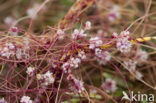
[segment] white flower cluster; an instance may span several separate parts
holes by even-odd
[[[72,84],[72,88],[76,93],[80,93],[84,91],[85,90],[84,85],[84,84],[81,80],[77,79],[72,75],[70,75],[72,74],[68,75],[67,80],[68,80],[72,81],[73,85]]]
[[[81,81],[77,79],[74,79],[75,86],[77,87],[77,92],[80,93],[85,90],[84,87],[83,83],[84,84],[82,81]]]
[[[107,92],[111,93],[109,92],[115,92],[117,90],[117,86],[116,81],[112,80],[114,79],[109,78],[108,77],[102,85],[102,89],[103,87],[106,91]]]
[[[67,73],[71,73],[70,67],[77,68],[78,68],[79,63],[81,63],[81,60],[78,58],[76,58],[72,57],[69,61],[65,62],[62,66],[64,72]]]
[[[140,48],[136,54],[136,56],[137,60],[144,61],[146,61],[148,58],[148,53],[145,51],[141,49]]]
[[[9,16],[4,19],[4,23],[10,27],[12,26],[15,21],[15,19],[13,17]]]
[[[128,39],[129,37],[130,32],[128,31],[122,31],[120,34],[121,37],[124,37]]]
[[[28,54],[26,54],[24,50],[22,48],[18,48],[16,52],[16,55],[17,59],[22,59],[23,55],[25,59],[26,57],[27,59]]]
[[[103,43],[103,41],[98,37],[92,37],[91,39],[90,37],[89,44],[90,42],[89,47],[91,49],[95,49],[97,47],[102,45]]]
[[[37,10],[38,10],[40,5],[37,3],[35,3],[32,8],[30,8],[26,11],[27,15],[33,19],[36,19],[37,17]]]
[[[124,64],[126,69],[135,74],[137,78],[141,79],[143,76],[140,72],[136,70],[137,61],[136,63],[136,61],[128,60],[130,61],[125,61]]]
[[[117,43],[116,45],[118,50],[123,53],[128,53],[130,50],[132,45],[129,40],[125,39],[119,39],[118,38]]]
[[[1,46],[0,49],[0,55],[3,57],[7,57],[9,59],[10,56],[15,54],[14,50],[15,48],[15,46],[11,43],[6,43],[3,48]]]
[[[7,101],[3,98],[1,98],[0,101],[0,103],[7,103]]]
[[[60,40],[64,39],[64,34],[65,34],[63,30],[62,29],[58,29],[57,32],[58,35]]]
[[[29,56],[26,52],[29,48],[29,42],[24,40],[23,42],[23,46],[22,44],[23,47],[19,47],[15,46],[16,45],[10,42],[6,43],[5,44],[0,46],[0,55],[3,57],[5,57],[9,59],[11,56],[16,56],[17,59],[22,59],[22,57],[27,58]]]
[[[86,36],[88,35],[83,32],[85,32],[82,28],[81,30],[75,29],[73,33],[72,34],[72,38],[74,39],[78,39]]]
[[[54,83],[55,79],[53,73],[49,71],[45,72],[47,73],[40,75],[42,74],[37,74],[37,79],[39,80],[43,80],[42,85],[45,86],[49,85],[53,83]]]
[[[70,66],[74,68],[78,68],[79,63],[81,63],[81,60],[78,58],[76,58],[72,57],[69,62],[70,62]]]
[[[17,47],[16,54],[17,59],[28,58],[29,56],[30,55],[26,52],[30,49],[29,45],[29,42],[26,38],[23,42],[23,46],[24,45],[22,48],[18,48]]]
[[[86,56],[84,51],[80,51],[79,53],[78,51],[78,57],[76,58],[72,57],[66,62],[62,65],[62,67],[65,73],[71,73],[71,72],[70,68],[74,67],[72,68],[78,68],[78,67],[81,62],[81,60],[87,59],[86,58]]]
[[[136,61],[128,60],[130,61],[125,61],[124,63],[127,69],[131,71],[132,71],[136,70],[136,66],[137,62]]]
[[[82,60],[85,59],[86,59],[86,55],[84,51],[80,51],[78,54],[78,57],[82,59]]]
[[[33,102],[30,98],[29,96],[23,96],[20,101],[20,103],[33,103]]]
[[[91,28],[91,22],[89,21],[88,20],[85,24],[85,30],[90,30]]]
[[[87,21],[84,26],[84,29],[79,29],[81,30],[75,29],[74,32],[72,34],[72,39],[80,39],[87,36],[87,34],[83,32],[85,32],[85,30],[90,30],[91,28],[91,22],[89,21]]]
[[[121,17],[120,13],[120,9],[121,9],[118,5],[114,5],[111,9],[108,14],[108,19],[110,22],[114,22],[115,20],[120,18]]]
[[[29,76],[33,76],[34,72],[36,69],[35,67],[30,67],[32,66],[28,67],[26,72]]]
[[[99,62],[101,64],[106,64],[109,60],[110,62],[111,57],[110,53],[108,51],[104,51],[98,48],[96,48],[95,51],[96,58]]]
[[[129,40],[129,32],[127,31],[122,31],[118,37],[117,34],[118,33],[112,33],[114,34],[112,35],[117,37],[117,41],[116,46],[119,51],[123,53],[127,53],[130,52],[132,45],[132,44]]]
[[[27,15],[31,17],[32,19],[36,19],[37,17],[35,8],[29,8],[27,11]]]
[[[62,66],[64,73],[71,73],[70,67],[70,63],[69,62],[65,62]]]

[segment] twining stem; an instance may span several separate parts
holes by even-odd
[[[56,26],[57,28],[64,29],[69,27],[67,26],[71,26],[72,21],[74,21],[79,17],[82,12],[83,12],[94,3],[95,0],[77,0],[70,9],[63,19],[59,21],[57,25]]]
[[[135,43],[144,42],[152,40],[156,40],[156,36],[152,37],[148,37],[138,38],[130,41],[131,43]],[[73,55],[73,54],[77,52],[73,52],[69,51],[67,54],[62,56],[60,60],[63,61],[66,57],[67,56]],[[104,49],[109,48],[113,46],[113,44],[105,44],[103,45],[99,48]],[[86,45],[83,49],[84,51],[89,50],[89,49]]]
[[[138,38],[134,40],[131,40],[131,44],[132,43],[144,42],[152,40],[156,40],[156,36],[152,37],[148,37]],[[108,45],[103,45],[99,48],[103,49],[114,46],[111,44],[106,44]]]

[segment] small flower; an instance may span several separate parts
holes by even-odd
[[[27,53],[30,48],[29,45],[29,41],[25,40],[24,39],[23,44],[24,46],[21,48],[17,48],[16,51],[16,55],[15,53],[16,58],[20,60],[20,59],[25,58],[26,60],[29,56],[29,54]]]
[[[111,93],[109,92],[115,92],[117,90],[116,81],[112,80],[111,78],[107,78],[103,84],[102,85],[102,89],[103,87],[106,91],[107,92]]]
[[[141,79],[143,76],[140,72],[136,70],[136,66],[137,62],[136,61],[128,60],[130,61],[125,61],[124,64],[125,64],[125,68],[129,70],[130,72],[134,73],[134,74],[137,78]]]
[[[146,61],[148,59],[148,55],[147,52],[141,49],[136,53],[136,56],[137,60],[144,61]]]
[[[1,98],[0,101],[0,103],[7,103],[7,101],[3,98]]]
[[[119,38],[117,41],[116,46],[118,50],[122,53],[126,53],[130,52],[132,45],[132,43],[126,38]]]
[[[86,59],[86,56],[84,51],[80,51],[79,53],[78,51],[78,57],[82,59]]]
[[[36,19],[37,17],[37,13],[36,8],[29,8],[27,11],[27,15],[33,19]]]
[[[41,5],[43,4],[35,3],[34,3],[32,8],[30,8],[26,11],[28,16],[32,18],[32,19],[36,19],[38,15],[37,16],[37,12],[43,13],[44,11],[45,13],[46,7],[44,6]]]
[[[85,30],[90,30],[91,28],[91,22],[89,21],[88,20],[85,24]]]
[[[117,39],[116,46],[119,51],[123,53],[127,53],[130,52],[132,45],[132,44],[129,40],[129,36],[130,32],[128,31],[122,31],[118,37]],[[116,33],[113,35],[118,35]]]
[[[71,90],[72,88],[75,92],[76,93],[80,93],[84,91],[85,89],[83,84],[85,84],[83,82],[78,79],[77,79],[71,74],[69,74],[67,78],[67,80],[71,81],[72,82],[72,86]]]
[[[74,79],[75,89],[77,91],[74,91],[80,93],[85,90],[84,85],[82,84],[85,84],[81,81],[77,79]]]
[[[29,76],[33,76],[35,69],[35,67],[28,67],[26,72]]]
[[[20,101],[22,103],[33,103],[33,101],[29,99],[31,98],[28,96],[23,96]]]
[[[11,43],[6,43],[5,46],[6,46],[10,49],[14,49],[16,47]]]
[[[114,5],[108,14],[108,20],[112,22],[116,21],[115,20],[120,18],[120,11],[119,13],[120,7],[118,5]]]
[[[130,61],[126,61],[124,62],[126,69],[127,69],[131,71],[135,71],[136,70],[136,66],[137,62],[136,61],[128,60]]]
[[[60,29],[58,29],[57,32],[58,36],[59,34],[59,39],[61,39],[61,41],[64,37],[63,33],[64,35],[64,31]]]
[[[67,62],[62,65],[62,66],[64,73],[70,73],[71,72],[70,67],[70,63]]]
[[[45,86],[49,85],[53,83],[54,83],[55,78],[54,77],[53,73],[52,73],[49,71],[46,72],[46,73],[42,75],[42,79],[44,79],[44,82],[42,84]]]
[[[16,27],[12,27],[9,32],[9,34],[13,36],[17,36],[19,29]]]
[[[76,68],[78,68],[78,66],[81,61],[79,58],[73,58],[73,56],[70,60],[70,66]]]
[[[72,34],[72,38],[75,39],[81,38],[87,36],[87,34],[85,34],[83,29],[79,31],[78,29],[75,29],[73,33]]]
[[[58,29],[57,32],[57,34],[62,35],[64,34],[64,31],[60,29]]]
[[[130,32],[128,31],[122,31],[120,34],[121,37],[127,37],[128,40],[129,38],[129,36]]]
[[[114,38],[118,37],[118,35],[115,31],[112,35],[113,39]]]
[[[11,26],[12,26],[15,21],[15,19],[9,16],[4,19],[4,23],[10,27]]]
[[[99,62],[101,64],[106,64],[109,60],[110,62],[111,57],[110,53],[107,51],[102,50],[98,48],[96,48],[95,51],[96,58]]]
[[[21,59],[22,57],[22,50],[21,49],[17,49],[16,51],[16,55],[17,59]]]
[[[75,77],[71,74],[70,73],[67,77],[67,80],[72,81],[74,81]]]
[[[95,55],[97,55],[97,56],[102,53],[102,50],[98,48],[96,48],[95,51]]]
[[[16,47],[11,43],[6,43],[4,47],[2,49],[1,47],[0,55],[4,57],[7,57],[9,59],[11,55],[14,55],[14,51],[12,50]]]
[[[99,37],[92,37],[92,39],[91,37],[89,41],[90,43],[89,48],[92,49],[96,49],[94,48],[99,46],[102,45],[103,42],[102,41]]]
[[[12,53],[7,52],[3,52],[2,50],[1,56],[6,57],[9,59],[9,58],[11,54]]]

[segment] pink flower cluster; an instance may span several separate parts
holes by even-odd
[[[68,75],[67,80],[71,81],[72,83],[72,85],[71,90],[72,88],[75,92],[76,93],[80,93],[84,91],[85,89],[83,83],[83,82],[78,79],[76,79],[73,75],[69,74],[71,75]]]
[[[111,57],[110,53],[107,51],[102,50],[98,48],[96,48],[95,51],[96,58],[100,64],[106,64],[109,60],[110,62]]]
[[[113,6],[110,10],[107,16],[108,16],[108,20],[111,22],[113,22],[118,19],[120,19],[121,16],[120,11],[121,8],[117,5],[113,5]]]
[[[89,41],[89,48],[91,49],[95,49],[97,47],[101,46],[103,44],[103,40],[102,42],[101,38],[97,37],[91,37]]]
[[[15,54],[14,48],[15,50],[15,45],[12,43],[5,43],[5,45],[0,47],[0,55],[3,57],[7,57],[9,59],[10,56]]]
[[[28,67],[26,72],[30,77],[33,76],[36,69],[36,68],[31,66],[29,67]]]
[[[20,101],[20,103],[33,103],[33,102],[30,98],[29,96],[23,96]]]
[[[129,61],[125,61],[124,64],[126,69],[135,74],[136,77],[140,79],[144,76],[138,71],[136,69],[137,62],[132,60],[127,60]]]
[[[9,103],[3,98],[1,98],[0,101],[0,103]]]
[[[64,73],[71,73],[70,67],[71,68],[78,68],[78,67],[81,62],[81,60],[82,60],[86,59],[86,55],[84,51],[80,51],[79,53],[78,51],[78,57],[74,58],[76,57],[72,57],[66,62],[62,65],[62,70],[63,68]]]
[[[75,29],[73,33],[72,34],[72,38],[74,39],[78,39],[84,37],[86,37],[88,35],[83,32],[85,32],[82,28],[81,30]]]
[[[11,27],[15,21],[15,19],[13,17],[9,16],[4,19],[4,23],[8,26]]]
[[[130,52],[132,45],[132,44],[129,40],[130,37],[129,36],[130,32],[129,34],[129,31],[122,31],[119,36],[117,33],[113,33],[113,35],[111,35],[117,39],[116,46],[118,50],[122,53],[126,53]]]
[[[43,86],[47,86],[54,83],[55,79],[55,78],[52,72],[48,71],[46,73],[42,74],[37,74],[37,79],[41,81],[42,82],[41,85]]]
[[[140,61],[146,61],[148,59],[148,55],[147,52],[141,49],[140,48],[136,54],[136,59]]]
[[[117,86],[116,81],[112,80],[111,78],[107,78],[103,84],[102,85],[102,89],[103,87],[106,91],[107,92],[111,93],[109,92],[115,92],[117,90]]]
[[[0,55],[3,57],[5,57],[9,59],[9,58],[14,56],[18,59],[26,58],[30,55],[26,52],[29,50],[29,41],[25,40],[23,40],[23,43],[21,47],[21,45],[17,45],[14,43],[8,42],[4,44],[3,43],[0,47]]]

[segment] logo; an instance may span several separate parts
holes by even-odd
[[[154,94],[143,94],[138,91],[138,93],[134,93],[132,90],[130,95],[132,96],[128,96],[128,95],[124,90],[123,92],[123,96],[121,100],[135,101],[141,101],[154,102],[155,96],[154,98]]]

